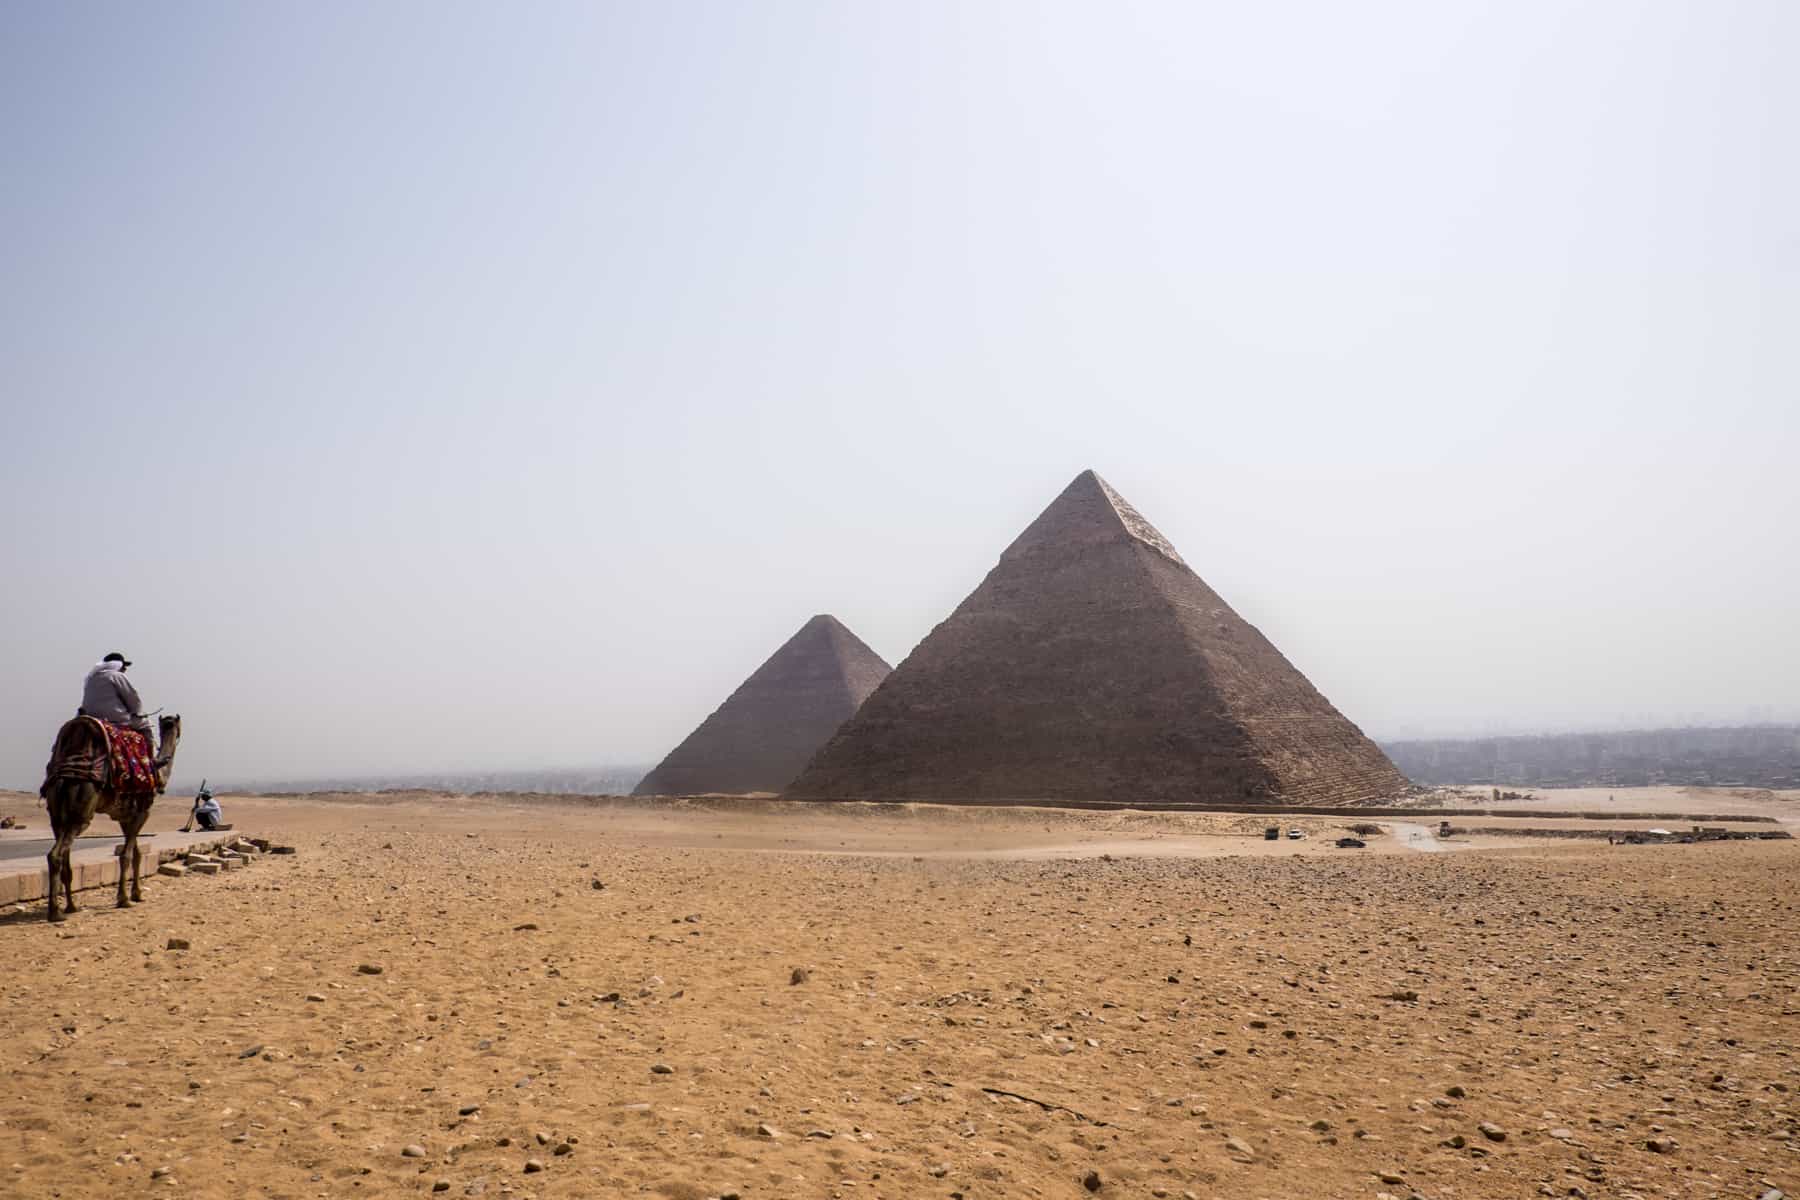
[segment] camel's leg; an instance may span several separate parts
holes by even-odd
[[[49,921],[60,922],[69,914],[77,911],[73,890],[72,850],[74,841],[91,823],[101,799],[99,787],[91,781],[61,779],[50,781],[43,794],[53,833],[53,844],[47,855],[48,877],[46,914]],[[60,912],[57,903],[57,890],[60,885],[65,902]]]
[[[129,846],[131,857],[131,885],[130,898],[133,903],[143,903],[140,879],[141,873],[141,844],[138,836],[148,817],[149,807],[147,803],[136,815],[129,836]],[[124,861],[122,856],[121,861],[121,883],[124,875]]]
[[[123,841],[120,849],[116,907],[123,908],[131,906],[127,896],[127,877],[131,861],[131,856],[136,845],[135,826],[127,820],[120,822]]]
[[[50,868],[49,887],[45,887],[45,917],[53,921],[62,921],[76,909],[76,893],[70,882],[74,873],[68,864],[68,856],[81,829],[81,795],[75,784],[59,781],[50,787],[50,795],[45,796],[45,805],[50,811],[50,854],[45,856]],[[67,901],[60,913],[56,908],[56,890],[60,886]]]
[[[65,895],[65,912],[72,913],[78,910],[73,896],[72,881],[74,874],[71,861],[73,835],[71,834],[63,843],[60,853],[60,869],[61,881]]]
[[[64,914],[59,911],[57,890],[61,883],[59,852],[65,845],[66,825],[64,818],[66,785],[61,780],[50,783],[45,799],[53,835],[53,843],[46,855],[47,863],[47,921],[58,922],[64,921]]]
[[[74,874],[71,863],[73,842],[90,824],[100,799],[99,787],[91,782],[63,784],[63,827],[58,833],[60,852],[60,874],[65,896],[65,912],[72,913],[77,911],[72,884]]]
[[[46,855],[48,867],[47,906],[47,920],[54,923],[62,922],[66,917],[58,908],[58,889],[62,882],[60,873],[59,850],[64,843],[59,833]]]

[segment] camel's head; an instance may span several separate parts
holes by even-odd
[[[160,745],[156,757],[156,792],[162,795],[168,784],[181,732],[181,720],[179,714],[164,714],[159,720]]]

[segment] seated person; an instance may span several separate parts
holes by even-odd
[[[222,825],[222,813],[220,807],[210,791],[203,788],[196,796],[195,816],[202,830],[212,831],[216,830]]]

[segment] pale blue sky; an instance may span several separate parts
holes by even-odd
[[[1800,716],[1800,478],[1799,6],[1785,3],[1418,4],[10,4],[0,7],[0,507],[9,586],[0,592],[0,784],[31,787],[88,663],[123,648],[147,699],[187,718],[181,775],[217,777],[656,760],[811,613],[830,610],[896,663],[978,581],[1007,542],[1082,467],[1097,468],[1350,716],[1375,735]]]

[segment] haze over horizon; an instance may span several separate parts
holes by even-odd
[[[12,6],[0,15],[0,500],[11,585],[0,594],[0,786],[33,789],[87,667],[110,649],[127,653],[146,702],[184,714],[176,783],[656,762],[811,614],[829,611],[897,665],[1078,470],[1095,468],[1351,719],[1376,738],[1800,720],[1800,470],[1800,316],[1799,7],[1779,3],[1514,6],[1464,1],[1433,5],[767,5],[681,9],[647,5]]]

